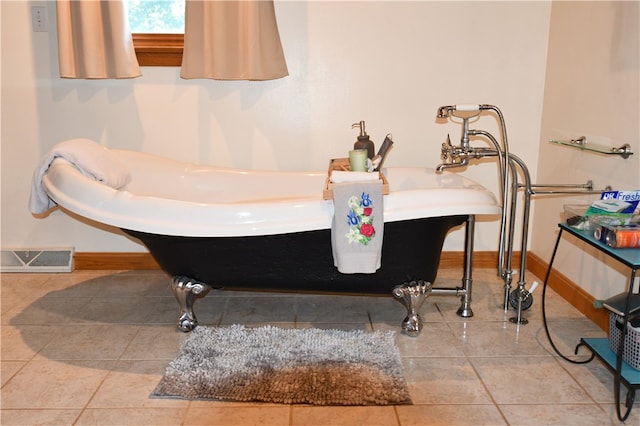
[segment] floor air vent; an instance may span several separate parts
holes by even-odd
[[[49,248],[45,249],[2,249],[1,252],[0,272],[41,272],[45,273],[56,272],[72,272],[74,268],[73,259],[73,248]]]

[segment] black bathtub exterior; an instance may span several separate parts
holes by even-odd
[[[124,231],[143,242],[163,270],[173,276],[185,276],[203,282],[214,288],[289,290],[323,292],[376,293],[389,294],[395,286],[413,280],[435,282],[444,240],[451,228],[461,225],[468,219],[467,215],[416,219],[385,223],[381,268],[375,274],[342,274],[334,267],[331,246],[330,229],[295,233],[259,236],[233,237],[189,237],[158,235],[129,230]]]

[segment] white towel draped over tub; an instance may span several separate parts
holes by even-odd
[[[40,214],[55,206],[55,202],[49,198],[42,184],[42,179],[52,162],[57,158],[64,158],[75,166],[82,173],[115,189],[119,189],[127,184],[131,177],[128,170],[109,149],[89,139],[81,138],[64,141],[54,146],[42,159],[33,174],[29,206],[31,213]]]
[[[331,235],[334,264],[340,272],[345,274],[362,273],[374,273],[381,267],[381,255],[384,227],[382,185],[382,181],[378,179],[368,182],[336,183],[332,185],[334,207],[335,211],[332,224],[332,231]]]

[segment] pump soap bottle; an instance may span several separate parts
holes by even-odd
[[[360,134],[357,138],[357,140],[354,145],[354,149],[366,149],[368,158],[371,159],[375,156],[375,150],[373,141],[371,141],[369,136],[366,132],[365,127],[365,121],[361,121],[358,123],[353,123],[352,128],[360,127]]]

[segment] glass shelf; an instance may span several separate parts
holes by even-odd
[[[566,146],[597,153],[607,155],[618,155],[625,159],[634,154],[633,153],[629,144],[625,144],[618,148],[596,143],[588,143],[586,137],[582,136],[576,139],[566,140],[550,140],[549,142],[554,144]]]

